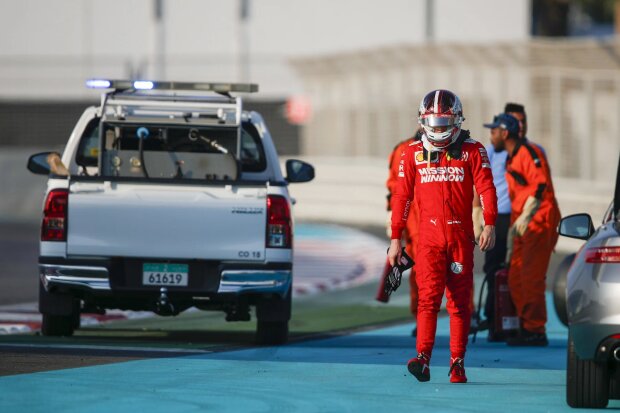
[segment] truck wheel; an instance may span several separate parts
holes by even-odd
[[[61,316],[48,314],[43,314],[41,331],[44,336],[69,336],[73,335],[75,328],[75,324],[76,324],[74,315],[65,316]]]
[[[567,274],[576,254],[570,254],[564,258],[558,266],[554,274],[553,283],[553,302],[556,313],[560,321],[566,326],[568,326],[568,317],[566,301],[566,292]]]
[[[292,296],[292,289],[290,289],[284,298],[276,297],[262,299],[256,306],[257,323],[256,338],[257,345],[277,345],[286,343],[288,339],[288,322],[291,318]]]
[[[39,284],[39,310],[43,317],[41,331],[44,336],[69,336],[73,334],[74,330],[80,327],[80,301],[69,294],[56,292],[47,292],[41,283]]]
[[[288,339],[288,321],[259,321],[257,322],[256,339],[257,344],[262,345],[278,345],[286,343]]]
[[[608,403],[610,383],[607,363],[600,363],[593,360],[581,360],[577,355],[572,337],[569,331],[567,366],[567,378],[566,395],[568,405],[574,408],[602,408],[606,407]]]

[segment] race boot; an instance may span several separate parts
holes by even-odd
[[[416,357],[409,360],[407,364],[408,371],[414,376],[415,376],[418,381],[422,382],[426,382],[430,380],[430,368],[429,366],[430,362],[430,358],[425,352],[420,352]]]
[[[457,358],[451,358],[451,365],[448,374],[450,377],[450,383],[467,383],[467,378],[465,372],[464,366],[464,362],[463,358],[455,357]]]

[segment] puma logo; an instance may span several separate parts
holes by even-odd
[[[434,224],[436,227],[436,220],[438,219],[434,218],[436,219],[430,219],[430,222]]]

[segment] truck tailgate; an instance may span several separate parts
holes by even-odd
[[[70,186],[68,216],[67,255],[74,255],[201,259],[263,261],[265,253],[266,209],[266,187],[228,186],[167,185],[101,182],[73,182]]]

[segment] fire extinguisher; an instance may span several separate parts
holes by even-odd
[[[383,271],[381,275],[379,286],[377,291],[375,299],[380,302],[389,303],[390,295],[386,293],[385,286],[386,279],[388,275],[392,268],[392,267],[387,259]]]
[[[517,335],[519,328],[519,318],[517,315],[516,310],[511,298],[508,282],[508,269],[504,268],[500,268],[495,274],[494,295],[494,324],[493,329],[489,331],[488,341],[504,341],[509,337],[513,337]]]

